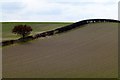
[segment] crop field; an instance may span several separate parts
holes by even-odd
[[[117,78],[118,76],[118,23],[106,22],[102,23],[94,23],[88,24],[81,28],[77,28],[73,30],[60,34],[51,36],[50,38],[46,37],[43,39],[38,39],[24,44],[16,45],[5,47],[3,49],[3,77],[6,78]],[[33,34],[38,32],[40,31],[38,30],[43,31],[51,29],[65,25],[66,25],[66,23],[64,24],[31,24],[31,26],[34,26],[36,30]],[[11,33],[7,31],[7,29],[11,32],[12,27],[3,29],[7,32],[5,33]],[[10,25],[13,26],[13,24],[4,24],[4,26]],[[46,27],[48,26],[52,26],[50,28]],[[43,26],[44,28],[39,27],[39,26]]]
[[[65,26],[73,23],[71,22],[3,22],[2,25],[2,40],[4,41],[5,40],[16,39],[20,38],[20,36],[12,33],[12,28],[13,30],[14,26],[18,25],[22,25],[25,24],[31,26],[33,30],[31,34],[32,35],[45,31],[51,30],[56,28]]]

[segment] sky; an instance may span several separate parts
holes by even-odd
[[[100,18],[109,19],[118,19],[118,4],[119,0],[0,0],[0,21],[5,22],[73,22],[80,21],[86,19],[96,19]]]

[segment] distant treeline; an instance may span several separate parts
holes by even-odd
[[[52,30],[37,34],[32,36],[28,36],[24,38],[21,38],[16,40],[12,40],[4,41],[2,42],[2,46],[4,46],[16,43],[21,42],[32,40],[39,38],[49,36],[53,36],[51,35],[62,33],[73,29],[83,27],[83,25],[90,24],[91,23],[95,23],[108,22],[120,23],[120,21],[116,20],[108,19],[90,19],[86,20],[83,20],[79,22],[74,23],[70,25],[69,25],[59,28]]]

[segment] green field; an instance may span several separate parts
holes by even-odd
[[[45,31],[51,30],[56,28],[65,26],[73,23],[71,22],[2,22],[2,40],[4,41],[5,40],[16,39],[20,38],[20,36],[12,33],[12,28],[13,30],[14,26],[19,25],[26,25],[24,24],[31,26],[33,30],[31,34],[32,35]]]

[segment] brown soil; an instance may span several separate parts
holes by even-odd
[[[118,69],[118,42],[118,24],[116,23],[95,23],[93,24],[89,24],[84,27],[69,31],[69,32],[64,33],[47,38],[35,40],[36,41],[26,43],[26,44],[12,46],[6,47],[3,48],[3,77],[6,78],[56,78],[114,78],[118,77],[118,73],[117,75]]]

